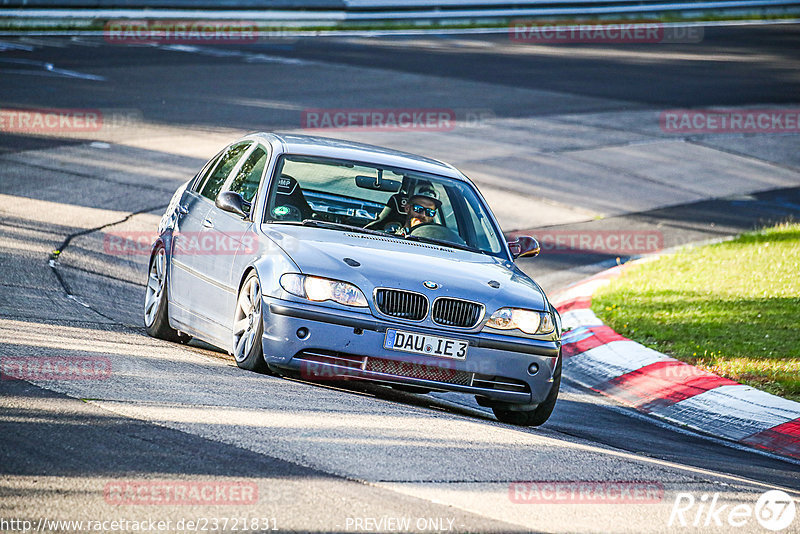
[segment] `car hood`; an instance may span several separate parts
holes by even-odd
[[[446,296],[476,301],[485,304],[489,312],[500,307],[509,306],[540,310],[547,310],[546,299],[540,287],[510,262],[493,256],[391,237],[295,225],[265,224],[261,227],[267,236],[281,247],[291,258],[303,273],[347,281],[355,284],[369,297],[375,287],[399,288],[429,294],[430,297]],[[424,281],[434,281],[439,287],[435,290],[425,289]],[[353,259],[359,266],[349,265]]]

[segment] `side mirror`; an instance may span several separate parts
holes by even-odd
[[[236,214],[244,218],[248,215],[245,210],[250,208],[249,204],[242,198],[240,194],[232,191],[225,191],[218,194],[215,201],[216,207],[224,211]]]
[[[519,236],[513,241],[508,241],[507,243],[514,259],[522,257],[533,257],[538,255],[541,251],[540,246],[537,240],[530,236]]]

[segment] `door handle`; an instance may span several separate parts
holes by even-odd
[[[212,220],[207,218],[203,221],[203,226],[204,228],[208,228],[210,229],[214,227],[214,224]]]
[[[179,206],[178,210],[181,215],[185,215],[188,214],[189,210],[188,207],[187,207],[183,205],[179,205]]]

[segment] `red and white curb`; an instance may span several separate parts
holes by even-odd
[[[621,275],[625,266],[617,266],[569,287],[554,296],[553,301],[561,314],[564,328],[572,328],[563,335],[562,351],[566,376],[578,383],[633,407],[639,411],[721,438],[777,454],[800,459],[800,403],[781,398],[705,371],[643,346],[620,335],[600,321],[590,309],[592,293]]]

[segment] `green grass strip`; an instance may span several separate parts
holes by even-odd
[[[592,309],[602,321],[624,336],[680,360],[717,374],[789,399],[800,401],[800,223],[788,223],[756,232],[744,234],[731,241],[684,250],[629,268],[624,275],[596,293],[593,298]]]

